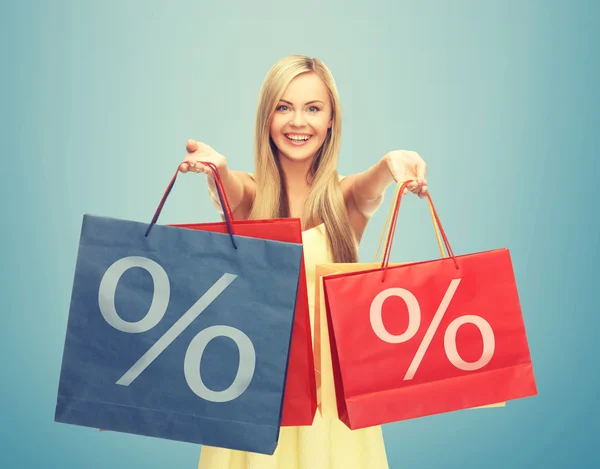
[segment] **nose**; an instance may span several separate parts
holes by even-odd
[[[295,127],[300,127],[304,126],[305,122],[304,116],[302,111],[300,110],[294,112],[290,121],[290,125],[294,126]]]

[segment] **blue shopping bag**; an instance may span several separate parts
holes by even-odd
[[[288,356],[302,254],[301,244],[265,240],[225,234],[150,224],[117,219],[86,214],[83,219],[66,334],[55,415],[55,421],[64,423],[273,455],[278,441]]]

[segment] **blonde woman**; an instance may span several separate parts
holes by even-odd
[[[335,82],[327,66],[320,60],[294,54],[281,59],[269,71],[260,90],[255,131],[255,172],[251,174],[228,169],[225,157],[204,143],[188,140],[187,154],[180,168],[181,172],[204,172],[208,176],[211,196],[218,207],[212,172],[197,161],[210,161],[218,167],[235,219],[261,219],[281,217],[301,218],[304,250],[311,316],[314,302],[314,272],[316,264],[334,262],[357,262],[358,245],[369,220],[382,203],[385,191],[395,180],[416,179],[407,189],[421,197],[427,195],[426,164],[417,153],[409,151],[392,151],[364,172],[344,177],[338,175],[337,166],[341,134],[341,110]],[[351,431],[339,419],[325,419],[317,412],[313,425],[305,427],[282,427],[276,454],[269,456],[203,446],[198,469],[388,469],[381,426]]]

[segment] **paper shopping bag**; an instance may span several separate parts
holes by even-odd
[[[315,271],[314,336],[314,357],[318,406],[321,416],[325,419],[334,419],[338,417],[330,344],[323,287],[323,279],[329,275],[370,270],[378,268],[379,263],[330,263],[330,264],[317,264]]]
[[[537,391],[509,250],[505,249],[455,256],[430,199],[430,204],[449,256],[441,259],[390,266],[391,247],[402,194],[400,190],[381,268],[358,272],[330,275],[323,278],[323,285],[332,353],[332,366],[339,417],[350,429],[355,429],[434,414],[494,404],[535,395]]]
[[[317,264],[315,272],[314,345],[315,365],[318,407],[321,415],[324,419],[339,418],[337,409],[328,326],[323,288],[323,278],[330,275],[375,270],[381,267],[381,261],[378,260],[386,232],[388,236],[385,243],[389,240],[388,226],[394,207],[390,207],[376,254],[373,263],[339,263]],[[432,220],[441,255],[441,257],[445,257],[438,228],[432,213]],[[476,408],[506,407],[504,401],[486,406],[477,406]],[[397,266],[406,264],[410,262],[396,262],[388,265]],[[397,201],[397,192],[393,200]]]
[[[284,396],[281,426],[307,426],[312,425],[317,407],[317,403],[311,331],[304,258],[302,258],[293,328]],[[234,220],[229,205],[226,195],[222,188],[222,183],[218,171],[214,168],[215,181],[222,197],[223,212],[228,214],[233,232],[238,235],[250,237],[302,244],[302,232],[300,219],[290,218],[258,220]],[[216,223],[182,224],[170,225],[190,229],[226,233],[228,229],[226,221]],[[167,195],[175,182],[176,172],[167,190]],[[164,199],[159,207],[159,211],[164,203]]]
[[[83,218],[67,327],[54,421],[122,432],[266,454],[274,454],[279,435],[287,365],[302,257],[302,244],[262,239],[204,231],[136,222],[89,215]]]

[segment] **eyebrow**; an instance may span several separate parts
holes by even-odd
[[[307,105],[317,103],[325,104],[322,101],[318,100],[314,100],[306,103],[304,104]],[[290,105],[292,105],[294,104],[284,99],[280,99],[280,102],[284,102]]]

